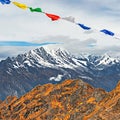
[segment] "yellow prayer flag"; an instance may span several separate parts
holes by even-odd
[[[16,2],[12,2],[13,4],[22,9],[27,9],[29,7],[27,5]]]

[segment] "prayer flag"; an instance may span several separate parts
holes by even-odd
[[[114,33],[108,30],[104,29],[99,31],[102,32],[108,35],[113,36],[114,36]]]
[[[62,19],[66,20],[70,22],[75,23],[75,18],[71,16],[67,17],[63,17]]]
[[[35,8],[29,7],[30,11],[33,12],[43,12],[41,8]]]
[[[9,0],[0,0],[1,4],[10,4],[12,2]]]
[[[13,4],[22,9],[24,9],[24,10],[28,8],[28,6],[27,5],[16,2],[12,2]]]
[[[84,25],[85,24],[80,24],[78,23],[79,26],[85,30],[90,30],[91,28]]]
[[[53,21],[60,19],[60,16],[52,14],[45,13],[46,15],[47,16]]]

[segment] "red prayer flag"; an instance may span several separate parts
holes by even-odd
[[[49,19],[50,17],[52,21],[54,21],[60,19],[60,16],[52,14],[45,13],[47,17],[48,15]]]

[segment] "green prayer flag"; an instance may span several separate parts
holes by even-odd
[[[29,7],[30,11],[33,12],[43,12],[41,8],[35,8]]]

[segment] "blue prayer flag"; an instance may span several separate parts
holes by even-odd
[[[1,4],[10,4],[11,1],[9,0],[0,0]]]
[[[113,36],[114,36],[114,33],[108,30],[104,29],[99,31],[102,32],[108,35]]]
[[[84,25],[85,24],[80,24],[78,23],[79,26],[85,30],[90,30],[91,28]]]

